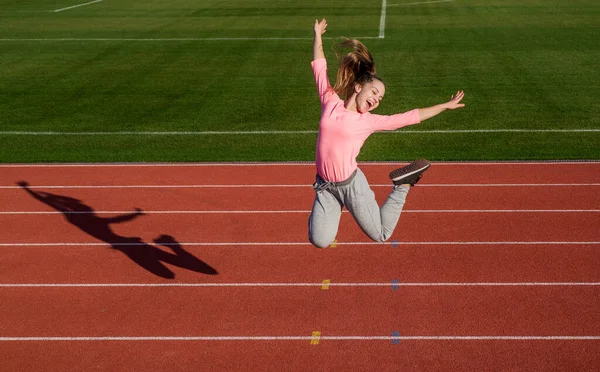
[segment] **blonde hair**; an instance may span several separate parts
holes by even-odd
[[[339,62],[336,81],[333,90],[345,100],[349,98],[353,93],[355,84],[363,84],[371,82],[375,79],[382,81],[382,79],[375,74],[376,70],[374,61],[372,56],[364,44],[358,40],[345,38],[335,46],[336,55]]]

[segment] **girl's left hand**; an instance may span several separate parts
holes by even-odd
[[[318,20],[315,20],[314,27],[314,31],[316,35],[321,35],[325,33],[326,31],[327,23],[325,19],[323,19],[319,22]]]
[[[464,96],[464,92],[462,91],[458,91],[455,95],[451,96],[451,100],[444,105],[446,109],[451,109],[451,110],[464,107],[466,105],[460,103]]]

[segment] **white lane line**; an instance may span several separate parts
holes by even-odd
[[[6,163],[0,164],[0,168],[40,168],[85,167],[221,167],[225,166],[232,167],[247,167],[264,166],[268,167],[277,166],[304,166],[315,167],[314,161],[280,161],[278,162],[218,162],[184,163],[136,162],[122,163],[26,163]],[[560,160],[544,161],[524,161],[512,160],[510,161],[468,161],[446,162],[431,162],[436,166],[501,166],[528,165],[545,166],[568,165],[600,165],[600,161],[590,160],[574,160],[564,161]],[[394,166],[401,163],[407,163],[411,161],[400,160],[384,162],[376,161],[357,163],[361,166]]]
[[[500,183],[498,184],[419,184],[418,187],[540,187],[573,186],[600,186],[600,183],[570,183],[572,184],[564,183],[555,183],[523,184],[518,184]],[[391,186],[388,184],[378,184],[373,186],[383,187],[384,186]]]
[[[600,245],[600,241],[426,241],[416,242],[391,240],[387,242],[337,242],[337,246],[387,245],[394,247],[398,247],[408,245],[446,245],[450,246],[455,245]],[[68,242],[46,243],[0,243],[0,247],[74,247],[111,246],[115,247],[124,246],[146,246],[150,243],[121,243],[117,242],[113,243],[99,242]],[[159,245],[168,246],[172,245],[183,246],[285,246],[311,246],[311,242],[304,242],[192,242],[162,243]]]
[[[29,186],[33,188],[56,189],[110,189],[135,188],[159,188],[157,189],[166,188],[247,188],[245,187],[254,188],[298,187],[312,187],[311,185],[291,184],[276,184],[270,185],[266,184],[258,185],[245,185],[241,184],[235,185],[210,185],[205,185],[67,185],[41,186],[35,185]],[[19,186],[0,186],[0,189],[17,189],[22,188]],[[392,185],[388,184],[389,188]]]
[[[449,210],[403,210],[403,213],[600,213],[600,209],[561,209],[511,210],[499,210],[495,209],[485,210]],[[311,210],[143,210],[142,214],[291,214],[295,213],[306,214],[311,212]],[[122,211],[117,210],[113,211],[21,211],[0,211],[0,215],[58,215],[62,214],[75,215],[82,215],[125,214],[132,213],[132,211]],[[346,209],[342,213],[349,213]]]
[[[0,337],[0,341],[8,342],[13,341],[19,342],[26,341],[35,341],[39,342],[56,341],[68,341],[72,342],[81,341],[311,341],[315,339],[315,336],[180,336],[143,336],[139,337],[127,336],[115,336],[93,337]],[[560,335],[548,336],[411,336],[407,335],[393,336],[331,336],[321,335],[317,338],[322,341],[348,341],[352,340],[361,341],[405,341],[409,340],[418,341],[505,341],[593,341],[600,340],[600,336],[564,336]]]
[[[379,34],[378,38],[381,39],[385,38],[385,30],[386,20],[387,4],[387,0],[382,0],[382,6],[380,20],[379,30]]]
[[[50,287],[54,288],[103,287],[172,287],[323,287],[323,282],[316,283],[52,283],[8,283],[0,284],[0,288],[19,288],[23,287],[36,288],[43,288]],[[499,287],[529,287],[582,286],[600,286],[600,282],[466,282],[462,283],[458,282],[436,283],[404,282],[389,282],[381,283],[340,283],[330,282],[326,284],[331,287],[437,287],[486,287],[490,286]]]
[[[294,131],[272,130],[256,130],[254,131],[140,131],[96,132],[68,132],[46,131],[0,131],[0,135],[48,136],[105,136],[128,135],[151,136],[188,136],[211,135],[275,135],[318,134],[318,130],[302,130]],[[600,129],[595,128],[565,129],[502,129],[497,129],[431,130],[398,130],[377,132],[374,134],[443,134],[498,133],[579,133],[600,132]],[[236,40],[285,40],[280,38],[258,39],[245,39],[241,38]],[[215,38],[211,39],[198,39],[201,40],[219,40]]]
[[[42,189],[123,189],[127,188],[134,189],[138,189],[148,188],[153,189],[186,188],[312,188],[311,184],[217,184],[199,184],[194,185],[30,185],[31,188]],[[538,184],[419,184],[418,188],[425,187],[554,187],[585,186],[600,186],[600,183],[542,183]],[[393,184],[371,184],[370,187],[386,187],[390,188]],[[21,189],[20,186],[15,185],[13,186],[0,186],[0,189]]]
[[[102,0],[96,0],[89,2],[72,6],[55,10],[52,12],[60,12],[62,11],[71,9],[88,5],[104,1]]]
[[[450,2],[454,0],[436,0],[434,1],[426,1],[409,3],[397,4],[389,4],[388,6],[394,7],[395,6],[402,6],[413,5],[430,4],[439,3]]]

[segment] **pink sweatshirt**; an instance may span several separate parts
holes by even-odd
[[[357,163],[356,159],[360,152],[362,146],[369,135],[377,131],[397,129],[409,125],[420,123],[420,118],[418,108],[405,113],[393,115],[380,115],[350,111],[345,108],[344,102],[333,90],[328,79],[326,58],[315,59],[311,64],[320,98],[322,111],[316,149],[316,166],[319,176],[329,182],[338,182],[348,179],[357,168]]]

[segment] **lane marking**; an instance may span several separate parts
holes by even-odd
[[[102,0],[95,0],[90,2],[89,2],[72,6],[55,10],[52,11],[55,12],[60,12],[62,11],[71,9],[88,5],[104,1]]]
[[[600,183],[574,183],[570,184],[566,183],[551,183],[529,184],[510,184],[506,183],[504,184],[419,184],[419,187],[537,187],[539,186],[544,187],[567,186],[600,186]],[[390,186],[388,185],[382,184],[376,186]]]
[[[103,189],[144,188],[160,189],[163,188],[309,188],[313,189],[311,184],[196,184],[194,185],[29,185],[30,188],[42,189]],[[600,183],[555,183],[523,184],[429,184],[423,184],[419,183],[418,188],[425,187],[551,187],[590,186],[600,186]],[[6,186],[0,186],[0,189],[21,189],[22,187],[16,185]],[[386,184],[371,184],[370,187],[392,187],[391,183]]]
[[[153,210],[149,211],[143,210],[142,213],[147,215],[152,214],[291,214],[298,213],[303,214],[310,213],[312,210]],[[406,209],[401,213],[600,213],[600,209],[580,209],[562,210],[558,209],[554,210],[550,209],[538,210],[412,210]],[[0,215],[84,215],[123,214],[132,213],[132,211],[120,211],[115,211],[17,211],[0,211]],[[334,241],[329,247],[335,247],[338,241]],[[349,213],[346,209],[342,213]]]
[[[387,0],[382,0],[382,6],[380,19],[379,32],[378,38],[381,39],[385,38],[385,30],[386,20],[387,4]]]
[[[405,245],[600,245],[600,241],[461,241],[434,241],[410,242],[398,241],[398,246]],[[183,242],[179,243],[161,243],[162,246],[178,245],[185,246],[233,246],[237,247],[244,246],[311,246],[311,242]],[[57,243],[0,243],[0,247],[54,247],[109,246],[119,247],[120,246],[146,246],[150,243],[116,243],[97,242],[93,243],[77,242],[59,242]],[[338,242],[337,246],[381,245],[386,246],[390,243],[382,242]]]
[[[400,282],[396,280],[384,283],[344,283],[336,282],[334,283],[329,280],[325,280],[320,283],[210,283],[4,283],[0,284],[0,288],[70,288],[89,287],[94,288],[99,287],[114,288],[125,287],[236,287],[319,287],[324,290],[334,287],[391,287],[396,290],[400,287],[508,287],[533,287],[600,286],[600,282],[488,282],[468,282],[438,283]]]
[[[309,336],[184,336],[180,337],[174,336],[148,336],[136,337],[130,336],[80,337],[0,337],[0,341],[15,341],[19,342],[24,341],[129,341],[312,341],[316,336],[313,335]],[[429,341],[444,341],[448,340],[457,341],[487,340],[492,341],[591,341],[600,340],[600,336],[563,336],[559,335],[553,336],[412,336],[402,335],[402,341],[411,340],[418,341],[422,340]],[[397,340],[397,336],[326,336],[320,335],[319,340],[340,341],[348,341],[352,340],[361,341],[390,341]]]
[[[0,131],[0,135],[48,136],[113,136],[122,135],[126,136],[130,135],[149,136],[183,136],[216,135],[284,135],[310,134],[313,135],[318,134],[318,130],[302,130],[294,131],[272,130],[256,130],[254,131],[138,131],[98,132],[68,132],[46,131]],[[476,133],[579,133],[600,132],[600,129],[594,128],[583,128],[581,129],[476,129],[454,130],[402,130],[384,131],[373,133],[376,134],[453,134]],[[225,40],[288,40],[289,38],[265,38],[261,39],[243,38]],[[218,38],[210,38],[205,39],[176,39],[181,41],[188,40],[222,40]],[[8,41],[8,39],[0,39],[0,41]],[[139,39],[150,41],[154,39]],[[296,38],[291,38],[293,40],[299,40]],[[35,39],[26,39],[29,40],[37,40]]]
[[[306,166],[315,167],[314,161],[283,161],[281,162],[214,162],[192,163],[169,163],[151,162],[105,163],[12,163],[0,164],[0,168],[32,168],[43,167],[51,168],[74,167],[160,167],[245,167],[265,166],[267,167],[278,166]],[[568,165],[600,165],[600,161],[588,160],[560,161],[562,160],[546,161],[516,161],[482,161],[440,162],[431,162],[436,166],[503,166],[528,165],[545,166]],[[407,163],[411,161],[399,161],[379,162],[375,161],[371,162],[363,162],[357,163],[361,166],[393,166],[399,163]]]
[[[322,337],[320,331],[313,331],[311,337],[310,345],[318,345]]]
[[[312,187],[312,185],[307,184],[303,185],[299,184],[294,185],[276,184],[270,185],[266,184],[260,185],[246,185],[242,184],[234,185],[214,185],[206,184],[204,185],[53,185],[55,186],[47,185],[42,186],[34,185],[30,185],[31,188],[60,189],[92,189],[137,188],[233,188],[256,187],[261,188],[266,187],[270,188],[277,187]],[[0,186],[0,189],[21,189],[21,186]],[[391,186],[391,183],[386,186]]]

